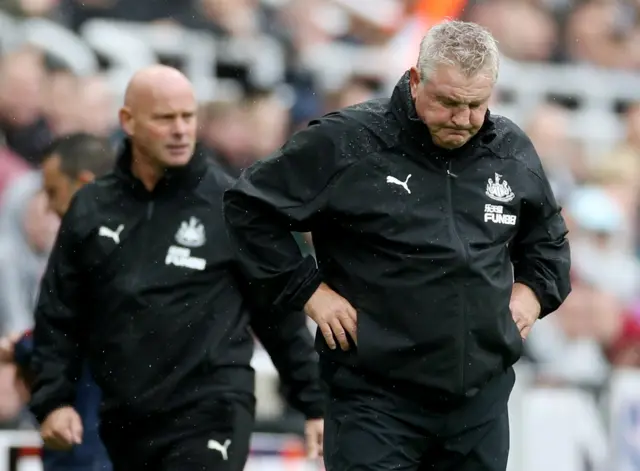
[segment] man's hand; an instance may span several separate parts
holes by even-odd
[[[0,363],[14,363],[15,345],[19,340],[22,335],[15,333],[4,337],[0,338]]]
[[[83,431],[82,421],[75,409],[69,406],[65,406],[55,410],[48,415],[41,426],[40,433],[46,447],[55,450],[68,450],[75,445],[82,443]]]
[[[323,455],[324,425],[324,419],[308,419],[305,424],[305,439],[308,458],[315,459]]]
[[[322,283],[307,302],[304,308],[305,313],[316,323],[321,331],[328,346],[332,350],[336,348],[336,339],[343,351],[349,350],[348,334],[357,343],[357,317],[356,312],[349,302],[330,288],[327,284]]]
[[[533,325],[540,316],[541,307],[536,295],[528,286],[520,283],[515,283],[513,287],[510,302],[510,308],[513,319],[517,326],[523,339],[526,339]]]

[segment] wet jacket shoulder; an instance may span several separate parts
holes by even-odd
[[[330,113],[309,123],[308,127],[296,133],[276,152],[245,170],[233,187],[224,196],[226,218],[233,242],[236,229],[240,227],[254,238],[257,245],[270,247],[270,257],[262,259],[264,263],[272,257],[277,264],[273,266],[249,263],[245,256],[251,255],[241,246],[236,246],[244,274],[251,280],[262,305],[273,305],[286,310],[300,310],[321,282],[314,257],[310,255],[298,260],[299,250],[289,231],[309,232],[317,221],[314,217],[326,207],[344,175],[371,155],[393,146],[393,140],[397,129],[389,126],[385,119],[389,113],[387,99],[373,100]],[[286,227],[281,226],[275,237],[264,232],[265,225],[271,227],[268,218],[285,219]],[[263,211],[247,212],[243,208],[245,201]]]
[[[329,195],[328,190],[345,170],[356,163],[369,152],[375,149],[378,143],[374,133],[365,127],[360,119],[367,116],[355,111],[351,113],[332,113],[311,122],[308,127],[294,134],[291,139],[272,155],[256,163],[244,172],[237,183],[240,187],[250,190],[245,184],[249,179],[268,189],[270,186],[278,188],[284,185],[289,187],[292,199],[285,204],[293,219],[303,219],[301,215],[323,205]],[[288,178],[294,171],[297,178],[293,182]],[[307,227],[302,223],[296,230],[304,231]],[[272,171],[277,167],[278,172]]]

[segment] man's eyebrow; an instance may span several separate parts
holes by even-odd
[[[467,100],[449,96],[443,95],[435,95],[441,101],[456,104],[479,104],[483,103],[488,100],[490,96],[472,99]]]

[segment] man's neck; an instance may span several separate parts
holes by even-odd
[[[149,191],[153,191],[159,181],[162,178],[164,170],[160,167],[151,163],[149,158],[134,147],[132,150],[131,170],[133,175],[141,181],[145,188]]]

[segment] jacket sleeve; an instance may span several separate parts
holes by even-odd
[[[14,361],[18,367],[24,370],[30,370],[33,350],[33,335],[31,330],[24,332],[14,346]]]
[[[519,231],[511,246],[511,257],[514,268],[514,278],[516,282],[526,285],[534,291],[541,305],[541,318],[558,309],[571,292],[570,273],[570,247],[566,236],[568,231],[561,213],[561,209],[557,203],[536,151],[528,138],[520,150],[527,165],[527,173],[532,183],[530,193],[522,202]]]
[[[75,385],[81,373],[79,298],[82,291],[82,272],[78,259],[78,238],[75,232],[72,207],[63,218],[54,247],[41,283],[40,292],[35,313],[35,325],[33,333],[33,349],[31,367],[34,378],[30,408],[39,422],[43,421],[50,412],[62,406],[74,404],[75,395]]]
[[[251,323],[252,329],[268,353],[278,372],[288,403],[309,419],[323,417],[323,396],[320,383],[319,367],[311,333],[306,324],[306,316],[300,311],[285,312],[279,311],[266,313],[255,311]]]
[[[297,133],[281,148],[268,158],[255,164],[245,171],[233,187],[225,192],[224,199],[225,218],[230,237],[238,253],[242,269],[265,306],[273,305],[285,311],[300,311],[320,284],[321,278],[314,259],[311,255],[303,257],[291,232],[310,232],[313,228],[314,216],[326,208],[332,186],[349,164],[348,157],[341,152],[346,133],[345,127],[336,117],[327,117],[312,123],[308,128]]]

